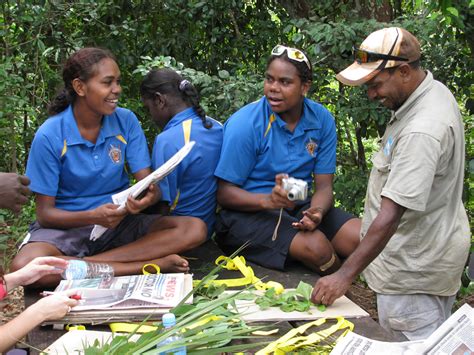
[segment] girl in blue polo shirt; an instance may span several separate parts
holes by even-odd
[[[188,271],[188,262],[175,254],[197,246],[205,240],[206,230],[204,223],[197,218],[185,217],[169,217],[139,214],[141,210],[153,204],[158,200],[161,191],[155,186],[150,187],[145,196],[139,200],[129,198],[126,209],[119,211],[110,196],[129,187],[129,172],[139,181],[151,173],[149,154],[144,134],[136,117],[131,111],[118,107],[118,101],[122,90],[120,84],[120,72],[114,57],[107,51],[97,48],[84,48],[73,54],[67,61],[63,70],[64,89],[53,101],[49,109],[50,116],[38,130],[33,141],[28,160],[26,174],[31,180],[30,188],[36,194],[36,210],[37,220],[30,228],[30,235],[13,261],[13,269],[19,269],[36,256],[52,256],[80,258],[91,261],[112,264],[116,275],[139,274],[144,264],[152,263],[160,266],[163,271],[173,272]],[[90,241],[90,235],[94,224],[109,228],[97,241]],[[57,283],[58,277],[42,278],[37,284],[47,285]]]
[[[278,45],[273,49],[268,61],[264,83],[264,97],[243,107],[228,119],[224,128],[224,136],[220,159],[215,174],[219,179],[217,201],[223,207],[216,222],[216,241],[225,252],[230,253],[246,242],[251,242],[242,252],[249,260],[269,268],[284,269],[289,261],[299,261],[320,274],[333,273],[340,265],[340,259],[345,258],[357,247],[359,239],[360,220],[341,210],[333,207],[333,177],[336,166],[336,132],[334,119],[328,110],[318,103],[306,98],[312,82],[312,66],[306,55],[299,49]],[[281,181],[288,176],[306,181],[313,193],[306,201],[290,201]]]
[[[197,142],[191,152],[175,170],[160,182],[162,211],[169,212],[175,216],[193,216],[202,219],[208,227],[208,237],[212,236],[215,220],[217,180],[214,176],[214,171],[219,159],[223,133],[222,125],[217,121],[207,117],[199,102],[198,92],[193,85],[171,69],[151,70],[144,79],[141,85],[141,95],[144,104],[149,111],[152,118],[162,131],[155,139],[152,156],[152,165],[154,169],[161,165],[178,151],[188,140]]]

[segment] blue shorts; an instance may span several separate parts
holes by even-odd
[[[84,257],[98,254],[130,243],[137,240],[147,234],[152,223],[162,216],[160,215],[153,215],[137,214],[135,215],[127,215],[116,228],[107,230],[100,238],[95,241],[90,241],[90,235],[94,226],[90,225],[82,227],[62,230],[63,229],[54,229],[42,228],[37,221],[33,222],[30,226],[28,234],[20,248],[27,243],[42,242],[52,244],[66,256]]]
[[[278,230],[278,236],[274,242],[272,236],[279,218],[280,210],[278,209],[255,212],[246,212],[222,209],[217,217],[215,230],[216,234],[215,240],[219,247],[227,254],[231,254],[248,240],[252,243],[240,253],[250,261],[268,268],[284,270],[287,262],[290,245],[294,237],[300,231],[292,226],[292,222],[297,222],[303,217],[302,212],[310,207],[310,199],[298,203],[293,210],[283,210],[282,217]],[[337,208],[333,208],[327,211],[318,229],[331,241],[340,228],[349,220],[357,217]]]

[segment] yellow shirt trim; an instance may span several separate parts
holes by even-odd
[[[64,140],[63,149],[62,147],[61,157],[62,157],[66,154],[67,150],[67,144],[66,140]]]
[[[272,113],[269,119],[269,122],[265,132],[264,137],[266,137],[266,136],[270,130],[271,128],[272,123],[276,120],[276,118],[274,114]]]
[[[190,142],[191,128],[192,123],[192,119],[191,119],[184,121],[182,124],[183,128],[184,140],[185,144],[189,143]]]
[[[122,142],[122,143],[127,144],[127,142],[122,135],[120,135],[120,134],[115,137]]]

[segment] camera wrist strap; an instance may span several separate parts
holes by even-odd
[[[281,221],[283,209],[282,207],[280,210],[278,221],[272,236],[272,241],[275,241],[278,235],[278,229]]]

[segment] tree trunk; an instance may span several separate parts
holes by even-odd
[[[365,149],[362,140],[362,136],[361,131],[362,133],[362,128],[358,123],[356,126],[355,134],[356,132],[357,150],[358,150],[357,155],[357,166],[363,170],[365,173],[367,170],[367,164],[365,158]]]

